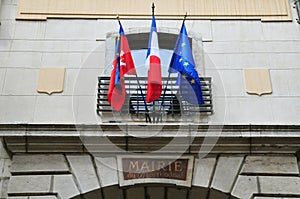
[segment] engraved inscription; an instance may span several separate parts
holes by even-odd
[[[123,158],[122,161],[123,172],[124,180],[140,179],[147,178],[158,178],[173,179],[186,181],[187,177],[189,159],[179,159],[175,160],[171,159],[163,159],[141,158]]]

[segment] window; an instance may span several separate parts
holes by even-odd
[[[132,55],[135,65],[137,73],[139,77],[147,77],[147,71],[144,66],[146,59],[147,49],[142,49],[138,50],[133,50],[131,51]],[[162,71],[162,75],[163,77],[167,77],[168,75],[168,69],[169,65],[172,55],[173,51],[168,49],[160,49],[161,67]],[[170,74],[174,77],[178,75],[175,74]]]
[[[112,68],[111,64],[114,56],[114,52],[115,36],[114,34],[109,34],[111,38],[107,38],[107,56],[105,74],[99,78],[98,89],[97,108],[97,112],[102,118],[102,122],[115,122],[118,118],[122,121],[130,121],[139,122],[145,120],[145,115],[149,114],[151,120],[156,122],[163,121],[163,116],[168,121],[182,121],[183,117],[190,119],[194,118],[190,115],[200,114],[206,116],[212,114],[212,97],[211,78],[207,77],[201,77],[201,83],[205,104],[201,105],[194,105],[189,103],[182,98],[179,91],[179,86],[176,84],[177,80],[177,73],[172,74],[170,79],[168,80],[168,69],[174,46],[176,42],[178,34],[178,30],[169,30],[169,32],[173,31],[177,33],[165,33],[159,32],[158,35],[160,50],[160,56],[162,65],[163,91],[168,81],[168,86],[164,96],[163,93],[159,99],[151,103],[147,103],[148,112],[146,111],[146,107],[136,77],[132,76],[125,76],[126,90],[126,100],[121,111],[117,113],[113,111],[107,100],[107,92]],[[147,71],[144,65],[146,57],[149,33],[144,33],[139,29],[140,33],[135,33],[135,30],[126,34],[128,39],[142,91],[145,97],[147,81]],[[199,69],[201,68],[200,72],[202,75],[204,70],[203,59],[203,51],[201,47],[202,42],[199,35],[194,38],[190,38],[190,42],[194,56],[195,62]],[[148,28],[144,31],[149,31]]]

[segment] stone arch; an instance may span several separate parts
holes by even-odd
[[[19,199],[22,197],[28,199],[32,199],[39,195],[40,198],[63,199],[91,199],[95,198],[110,199],[132,199],[139,198],[150,199],[152,194],[160,193],[164,195],[164,199],[174,199],[170,196],[178,196],[178,198],[189,199],[201,198],[210,199],[234,199],[238,198],[245,199],[251,198],[260,199],[268,196],[277,197],[290,197],[299,198],[300,194],[299,188],[300,184],[299,169],[296,155],[236,155],[230,154],[226,155],[212,156],[200,159],[195,157],[192,184],[192,188],[175,186],[170,180],[170,184],[137,184],[133,186],[119,187],[118,173],[116,169],[117,162],[115,156],[108,156],[104,157],[100,160],[89,155],[55,154],[40,155],[38,154],[21,154],[13,156],[12,169],[7,191],[8,195],[11,199]],[[143,197],[135,197],[135,195],[140,195]]]
[[[125,28],[125,33],[128,39],[131,50],[146,49],[148,46],[149,28],[129,28],[127,31]],[[192,49],[197,70],[202,74],[204,74],[204,59],[203,42],[202,38],[201,33],[195,32],[192,30],[188,31],[189,39]],[[166,28],[158,28],[158,37],[160,49],[161,48],[173,50],[180,30],[178,29],[181,27],[173,28]],[[116,32],[110,32],[106,34],[105,47],[105,64],[104,75],[110,75],[111,69],[111,64],[114,57],[115,43],[115,39],[118,33]]]
[[[122,188],[117,185],[114,185],[94,190],[84,194],[73,197],[70,199],[237,199],[237,198],[227,193],[224,193],[220,191],[215,189],[202,187],[192,186],[191,188],[183,187],[179,187],[174,185],[168,184],[141,184],[141,185],[122,187]]]

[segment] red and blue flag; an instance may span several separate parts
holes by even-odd
[[[152,102],[160,98],[162,90],[162,81],[161,68],[161,64],[159,52],[158,37],[156,26],[155,18],[153,14],[152,17],[152,23],[149,38],[148,45],[148,49],[146,59],[146,67],[148,70],[148,77],[147,88],[146,101],[147,103]]]
[[[126,94],[125,83],[124,78],[125,74],[132,75],[136,75],[136,72],[134,64],[129,46],[127,38],[122,27],[121,22],[119,32],[116,43],[114,60],[113,64],[113,68],[111,74],[111,76],[110,81],[107,98],[108,96],[108,101],[113,108],[117,111],[120,111],[122,108],[126,98]]]

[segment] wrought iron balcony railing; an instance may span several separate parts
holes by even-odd
[[[198,114],[207,116],[213,114],[212,96],[212,92],[211,77],[201,77],[200,79],[205,103],[202,105],[197,105],[191,104],[184,100],[180,94],[179,87],[176,83],[177,78],[172,76],[169,80],[167,89],[165,93],[164,102],[162,105],[163,95],[157,100],[151,103],[147,103],[148,113],[153,117],[157,117],[164,114],[174,118],[183,115],[189,115]],[[131,118],[142,118],[146,114],[146,110],[145,103],[141,94],[136,77],[126,77],[125,80],[127,97],[122,109],[118,114],[129,114]],[[107,97],[109,82],[111,77],[105,76],[98,78],[98,84],[97,107],[97,114],[103,117],[108,113],[116,113],[112,108],[108,102]],[[139,80],[143,94],[145,95],[147,82],[147,77],[139,77]],[[165,76],[163,79],[163,90],[167,82],[167,78]]]

